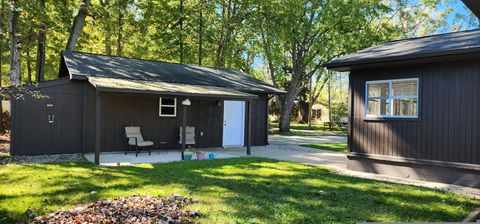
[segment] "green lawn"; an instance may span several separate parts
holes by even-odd
[[[99,167],[89,162],[50,164],[20,165],[8,165],[0,168],[0,222],[9,223],[22,220],[24,211],[30,209],[39,215],[65,208],[71,208],[75,205],[103,199],[136,194],[165,196],[177,194],[198,199],[198,203],[191,205],[191,208],[199,209],[206,216],[199,220],[204,223],[351,223],[359,221],[401,221],[405,222],[424,221],[460,221],[475,207],[480,206],[480,202],[466,197],[431,189],[362,179],[333,174],[327,169],[294,163],[250,157],[209,161],[194,161],[120,167]],[[91,190],[99,193],[91,195]]]
[[[340,152],[348,152],[347,143],[318,143],[316,144],[304,144],[299,146],[302,146],[317,149],[321,149],[333,151]]]

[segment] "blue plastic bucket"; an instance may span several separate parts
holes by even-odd
[[[187,160],[191,160],[193,155],[192,153],[185,153],[184,155],[184,159]]]
[[[209,153],[209,158],[210,160],[214,160],[215,158],[215,154],[213,153]]]

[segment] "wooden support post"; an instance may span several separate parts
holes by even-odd
[[[102,139],[101,141],[102,135],[102,98],[101,94],[97,91],[96,92],[96,110],[95,129],[95,162],[98,166],[100,163],[100,151],[101,145]]]
[[[182,128],[182,134],[181,139],[182,137],[181,150],[181,159],[184,160],[184,152],[186,148],[186,135],[187,117],[187,107],[186,105],[182,105],[183,107]]]
[[[247,108],[248,112],[247,123],[247,155],[251,155],[251,126],[252,108],[252,101],[250,100],[248,101],[247,102]]]

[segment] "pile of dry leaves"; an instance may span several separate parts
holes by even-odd
[[[10,132],[5,132],[7,133],[0,133],[0,153],[8,153],[10,149]]]
[[[42,217],[35,218],[32,223],[121,223],[194,223],[193,218],[202,216],[199,211],[195,211],[181,210],[186,204],[196,202],[192,199],[185,198],[181,196],[164,197],[136,196],[119,198],[112,200],[106,200],[83,206],[78,207],[69,211],[61,211]]]

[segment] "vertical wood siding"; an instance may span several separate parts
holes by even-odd
[[[352,104],[353,108],[351,112],[351,152],[411,158],[475,164],[480,164],[480,118],[480,63],[473,61],[458,61],[446,63],[435,63],[395,67],[385,67],[352,71],[350,75]],[[419,119],[401,119],[373,120],[365,119],[365,81],[382,80],[419,77]]]
[[[103,147],[102,151],[114,151],[123,150],[126,146],[126,141],[124,137],[124,127],[129,126],[137,126],[141,127],[144,138],[154,142],[156,148],[165,149],[173,149],[179,147],[179,129],[182,119],[182,110],[181,101],[186,98],[181,97],[177,97],[177,113],[176,117],[158,117],[159,95],[121,94],[110,94],[105,96],[104,101],[105,105],[103,114],[104,118],[104,129],[103,133],[104,139]],[[196,143],[197,147],[222,147],[223,125],[223,100],[189,97],[192,104],[188,107],[187,116],[187,125],[195,127]],[[266,122],[263,122],[266,117],[266,96],[262,96],[253,102],[252,127],[252,145],[265,145],[267,140]],[[166,144],[160,144],[160,142],[166,142]],[[94,149],[90,147],[90,152]]]
[[[38,90],[49,98],[45,99],[37,99],[27,95],[23,100],[16,100],[11,103],[14,108],[12,115],[12,120],[14,124],[12,127],[12,134],[13,138],[12,145],[12,154],[17,155],[51,154],[72,153],[77,153],[81,151],[82,131],[82,92],[83,82],[63,82],[67,80],[59,80],[50,82],[48,87],[40,87]],[[48,115],[54,115],[54,123],[50,124],[48,121]],[[47,104],[52,104],[54,108],[47,108]],[[57,81],[59,85],[49,85]]]
[[[12,154],[18,155],[51,154],[93,152],[95,141],[95,102],[96,92],[95,88],[85,81],[76,81],[58,80],[58,85],[48,85],[37,89],[50,98],[40,100],[29,97],[22,101],[16,101],[12,103]],[[126,141],[124,137],[124,126],[140,126],[145,138],[154,142],[156,148],[171,149],[178,148],[179,138],[178,134],[182,119],[181,106],[182,97],[177,97],[177,117],[159,117],[159,95],[126,94],[104,94],[102,119],[102,151],[113,151],[124,150],[126,146]],[[196,127],[196,137],[197,147],[221,147],[223,132],[223,100],[190,97],[192,104],[188,109],[187,118],[187,124]],[[253,101],[252,126],[252,145],[267,145],[267,95],[259,95],[259,99]],[[47,103],[54,103],[55,122],[53,126],[48,123]],[[164,141],[168,144],[159,144]],[[199,132],[203,132],[202,137]]]

